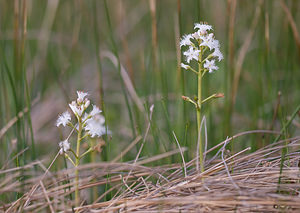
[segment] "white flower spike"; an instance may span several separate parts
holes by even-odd
[[[56,126],[64,125],[62,126],[70,125],[73,129],[67,139],[63,141],[59,142],[59,153],[69,160],[74,166],[76,170],[75,175],[75,197],[76,205],[79,206],[79,190],[78,183],[79,177],[77,168],[80,164],[80,160],[82,157],[95,150],[95,148],[92,144],[86,143],[86,138],[91,137],[100,137],[108,132],[109,132],[105,126],[105,121],[104,117],[100,114],[101,110],[95,105],[92,105],[92,110],[89,110],[90,101],[87,97],[89,94],[86,92],[81,91],[77,91],[78,98],[73,101],[69,104],[69,106],[76,117],[76,123],[71,123],[71,116],[69,112],[65,112],[59,116],[56,122]],[[68,140],[73,133],[77,133],[77,137],[76,148],[75,150],[72,149],[70,144]],[[89,148],[84,152],[81,151],[81,144],[85,142],[85,144],[89,144]],[[67,151],[71,151],[67,153]]]
[[[61,125],[65,126],[70,122],[71,118],[71,116],[69,112],[67,111],[65,112],[60,115],[59,116],[57,120],[56,125],[58,127]]]
[[[190,66],[191,60],[195,60],[211,73],[219,68],[215,64],[215,60],[221,61],[224,58],[220,50],[220,45],[219,41],[215,39],[214,35],[211,31],[213,30],[212,26],[207,24],[201,23],[196,23],[194,27],[197,31],[187,35],[184,35],[180,43],[180,48],[186,48],[182,46],[187,46],[187,48],[183,53],[185,57],[185,63],[181,63],[181,67],[185,69],[189,69],[194,70]]]
[[[197,130],[198,135],[200,135],[201,117],[201,108],[203,102],[212,98],[222,97],[215,94],[204,100],[202,100],[201,92],[202,84],[202,80],[203,76],[207,73],[211,73],[219,68],[215,64],[216,59],[220,61],[224,58],[220,50],[220,46],[219,41],[215,39],[214,35],[211,31],[213,30],[211,26],[207,24],[203,23],[196,23],[194,27],[196,31],[188,35],[184,35],[180,43],[180,48],[184,48],[186,50],[182,53],[185,57],[185,63],[181,63],[181,67],[189,70],[197,74],[198,85],[198,91],[197,98],[194,102],[190,97],[182,96],[183,100],[187,101],[191,103],[195,106],[197,115],[197,126],[199,127]],[[199,136],[197,143],[199,144],[200,168],[199,172],[204,172],[203,153],[203,144]],[[194,69],[190,63],[193,59],[197,61],[198,69]],[[181,47],[186,46],[188,47]]]

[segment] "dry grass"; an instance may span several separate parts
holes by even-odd
[[[57,212],[61,211],[68,212],[79,210],[79,212],[164,212],[179,212],[210,211],[217,212],[236,211],[241,212],[300,211],[299,182],[299,169],[298,165],[300,157],[297,149],[300,144],[300,136],[281,141],[258,150],[254,153],[246,154],[247,148],[233,155],[229,154],[225,148],[232,138],[228,139],[216,147],[221,147],[215,156],[206,162],[205,172],[198,173],[195,165],[196,159],[186,163],[184,170],[180,164],[166,165],[152,167],[141,165],[152,160],[142,159],[135,162],[119,163],[99,163],[87,164],[80,167],[80,185],[82,205],[72,210],[72,201],[69,196],[74,190],[73,180],[74,176],[74,169],[63,170],[53,173],[42,166],[42,162],[36,162],[46,171],[33,176],[32,171],[33,164],[18,170],[1,170],[1,176],[0,193],[7,193],[25,191],[26,193],[19,199],[12,203],[2,204],[0,211],[15,212],[19,211],[36,212],[44,211]],[[112,187],[92,202],[88,190],[97,186],[108,184]],[[280,170],[282,148],[288,148],[288,153],[285,158],[281,175]],[[32,176],[22,185],[14,180],[21,175],[27,175]],[[103,202],[103,198],[109,193],[113,195],[111,200]],[[281,184],[279,186],[278,181],[281,176]],[[180,149],[170,154],[179,153]],[[185,178],[185,168],[188,174]],[[153,160],[160,159],[154,156]]]

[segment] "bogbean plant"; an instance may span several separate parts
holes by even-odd
[[[193,99],[185,96],[182,96],[183,99],[193,104],[195,107],[197,115],[197,128],[199,148],[200,168],[201,172],[205,171],[204,170],[203,153],[203,147],[200,130],[201,126],[201,114],[202,104],[212,99],[222,97],[225,95],[219,93],[209,96],[208,98],[202,99],[201,93],[202,89],[202,79],[206,73],[211,73],[219,68],[215,65],[216,60],[220,61],[224,58],[220,50],[220,46],[219,41],[215,39],[214,35],[211,31],[213,30],[211,26],[207,24],[203,23],[196,23],[194,27],[196,31],[192,33],[183,36],[180,42],[180,48],[184,48],[186,50],[182,53],[184,54],[186,63],[181,63],[181,67],[192,72],[197,75],[198,91],[197,97]],[[194,69],[191,64],[193,60],[197,62],[198,68]]]
[[[67,111],[61,114],[58,118],[56,124],[57,127],[62,126],[66,127],[67,126],[71,127],[72,129],[68,137],[64,140],[59,143],[59,153],[68,159],[72,163],[75,168],[75,202],[77,207],[80,201],[79,194],[79,189],[78,184],[79,179],[78,172],[78,167],[82,158],[89,153],[95,150],[95,146],[89,145],[89,147],[86,151],[81,154],[80,149],[82,143],[88,138],[100,137],[108,132],[104,125],[105,121],[104,117],[101,115],[101,111],[96,105],[92,105],[92,109],[89,111],[90,101],[87,97],[88,93],[77,91],[78,98],[70,103],[69,106],[71,110],[75,117],[75,121],[72,122],[71,114]],[[69,141],[70,136],[75,132],[77,133],[77,139],[75,147],[75,151],[72,147]]]

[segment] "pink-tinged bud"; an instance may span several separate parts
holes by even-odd
[[[184,96],[182,96],[182,99],[186,101],[188,100],[188,97]]]
[[[224,93],[218,93],[214,96],[217,98],[223,98],[224,97]]]

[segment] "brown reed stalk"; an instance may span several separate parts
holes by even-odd
[[[15,62],[14,60],[15,66],[15,76],[18,76],[20,71],[19,68],[19,56],[20,58],[19,51],[19,44],[20,40],[19,35],[19,12],[20,14],[19,9],[19,0],[15,0],[14,3],[14,54]]]
[[[120,32],[118,36],[119,36],[124,51],[124,55],[126,59],[126,65],[131,81],[133,85],[135,85],[134,80],[134,71],[131,58],[131,54],[129,48],[127,36],[124,29],[127,21],[127,16],[124,15],[126,14],[125,7],[125,2],[121,1],[118,1],[118,18],[119,32]]]
[[[234,73],[234,33],[235,19],[236,13],[237,1],[235,0],[228,0],[229,19],[228,24],[228,52],[228,71],[229,71],[227,83],[227,91],[229,91],[229,87],[230,89],[232,84]],[[232,124],[231,121],[233,109],[232,102],[232,96],[228,95],[227,100],[227,112],[225,126],[225,132],[226,136],[230,136],[231,134],[231,128]],[[234,150],[234,148],[233,143],[231,149]]]
[[[298,49],[299,56],[300,58],[300,37],[299,32],[298,32],[296,23],[291,13],[284,0],[281,0],[280,2],[281,6],[284,11],[289,23],[292,30],[295,42]]]
[[[175,39],[176,54],[177,64],[177,71],[176,80],[178,84],[179,85],[180,85],[182,76],[181,63],[181,57],[180,40],[180,36],[181,38],[180,31],[180,23],[181,5],[181,1],[179,0],[177,0],[177,11],[175,15],[174,21]]]
[[[151,17],[152,41],[152,49],[153,63],[153,67],[155,72],[158,72],[158,50],[157,33],[157,28],[156,11],[156,0],[149,0],[150,11]]]
[[[229,0],[229,6],[230,10],[229,15],[229,22],[228,39],[229,48],[228,51],[228,56],[229,72],[232,74],[229,76],[232,76],[234,59],[234,32],[235,20],[236,14],[237,0]]]
[[[242,46],[238,54],[235,66],[235,70],[234,74],[232,90],[231,91],[232,101],[231,105],[233,109],[235,104],[239,83],[239,82],[242,70],[242,66],[244,62],[245,57],[249,48],[254,35],[255,30],[258,23],[259,18],[261,14],[261,9],[263,1],[264,0],[259,0],[255,10],[255,14],[253,15],[253,19],[251,25],[251,26],[246,37]]]

